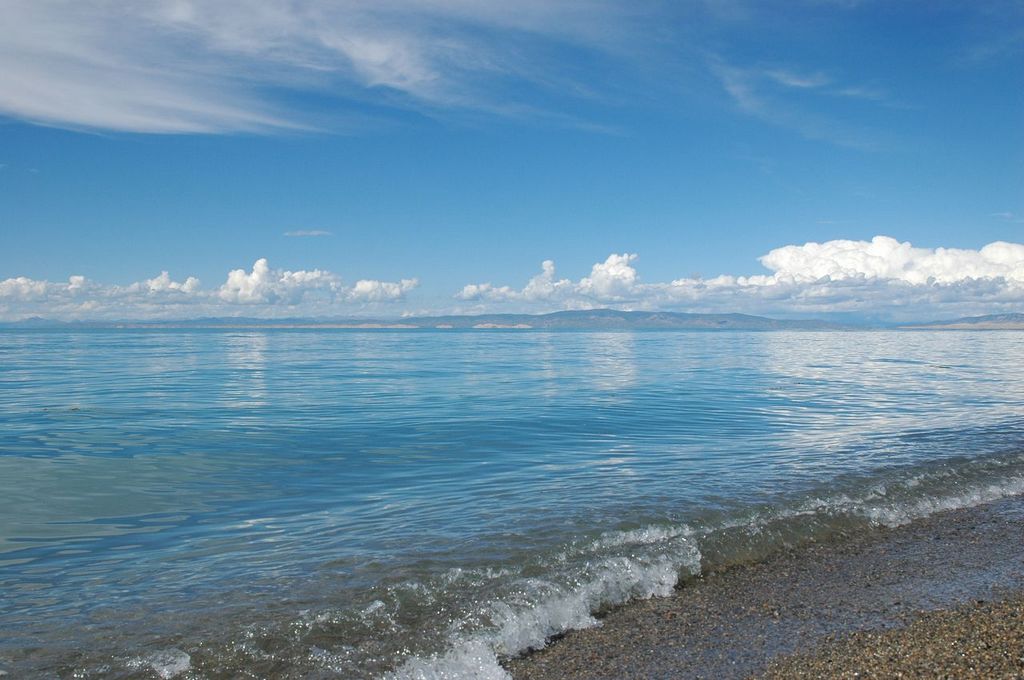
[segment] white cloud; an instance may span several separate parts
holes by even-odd
[[[579,293],[601,300],[614,300],[626,298],[633,294],[638,281],[637,270],[630,264],[639,257],[635,254],[610,254],[603,263],[597,263],[593,265],[590,276],[581,280],[578,286]]]
[[[992,212],[989,216],[1005,221],[1015,223],[1024,223],[1024,217],[1008,211]]]
[[[155,277],[123,286],[97,283],[79,275],[71,276],[65,284],[19,277],[0,280],[0,319],[16,319],[32,315],[59,319],[110,319],[191,318],[206,316],[251,314],[260,316],[289,315],[340,315],[374,309],[375,305],[400,301],[419,284],[416,279],[404,279],[398,282],[360,280],[349,288],[337,274],[319,269],[291,271],[272,268],[266,259],[261,258],[254,263],[251,270],[239,269],[230,271],[222,285],[214,289],[203,289],[198,279],[190,276],[181,281],[174,281],[166,270]]]
[[[619,0],[516,0],[177,0],[139,0],[122,4],[101,0],[5,0],[0,28],[0,114],[50,126],[149,133],[207,133],[358,129],[368,125],[368,118],[410,108],[431,115],[454,111],[536,118],[598,131],[614,129],[597,121],[578,120],[581,100],[617,102],[638,93],[616,91],[607,67],[610,62],[630,73],[629,83],[645,83],[644,99],[651,97],[650,83],[671,95],[687,70],[675,66],[685,60],[699,61],[723,46],[714,32],[685,27],[708,21],[732,23],[721,3],[632,3]],[[781,97],[796,91],[882,102],[883,90],[835,81],[831,75],[799,65],[728,64],[725,56],[707,64],[740,110],[808,137],[854,146],[870,146],[864,133]],[[657,71],[635,78],[656,63]],[[296,92],[313,93],[315,97],[294,97]]]
[[[0,112],[18,118],[51,125],[147,132],[208,132],[293,127],[292,123],[274,115],[242,86],[202,62],[203,47],[190,36],[154,14],[159,2],[143,2],[114,5],[86,0],[77,3],[22,0],[4,2],[4,21],[0,23]]]
[[[841,146],[869,150],[877,147],[876,133],[856,127],[830,114],[825,114],[808,99],[813,95],[818,98],[840,96],[882,103],[881,90],[838,84],[827,74],[819,72],[804,72],[783,68],[767,69],[751,66],[741,66],[713,56],[708,65],[712,74],[717,78],[722,88],[740,111],[776,126],[792,130],[807,139],[825,141]]]
[[[837,280],[856,278],[897,280],[916,285],[931,283],[950,283],[983,278],[1001,278],[1024,284],[1024,245],[999,242],[988,244],[980,250],[915,248],[910,243],[883,236],[877,236],[869,242],[842,240],[783,247],[773,250],[761,258],[761,263],[774,272],[774,278],[804,281],[826,278]]]
[[[232,270],[218,292],[220,299],[231,303],[254,304],[279,303],[296,304],[306,296],[318,293],[324,293],[330,296],[338,292],[342,288],[341,279],[334,274],[317,269],[309,271],[296,271],[272,270],[264,257],[255,262],[250,272],[240,269]]]
[[[490,282],[476,284],[467,284],[455,297],[462,300],[473,301],[503,301],[523,298],[522,294],[508,286],[495,287]]]
[[[583,4],[572,0],[521,0],[511,3],[459,0],[145,0],[120,4],[102,1],[5,0],[0,25],[0,114],[48,125],[154,133],[207,133],[320,127],[287,107],[282,90],[313,90],[336,98],[342,108],[365,99],[387,106],[453,107],[495,111],[515,105],[492,93],[495,83],[507,81],[549,88],[555,67],[534,42],[577,49],[604,49],[638,10],[606,0]]]
[[[523,297],[528,300],[539,300],[548,299],[559,296],[571,288],[571,282],[567,279],[555,279],[555,263],[551,260],[544,260],[542,264],[542,272],[530,279],[522,292]]]
[[[821,87],[829,84],[831,80],[828,76],[820,72],[812,73],[800,73],[785,69],[771,69],[764,71],[764,75],[774,81],[782,85],[793,88],[802,89],[811,89]]]
[[[0,299],[7,299],[21,301],[31,301],[43,299],[56,285],[45,281],[33,280],[26,277],[17,277],[0,281]]]
[[[495,286],[490,283],[472,284],[467,285],[454,297],[467,301],[480,301],[499,302],[516,300],[535,301],[548,301],[563,298],[572,292],[575,288],[574,284],[567,279],[555,279],[555,266],[553,260],[544,260],[541,265],[542,269],[541,273],[531,278],[522,290],[515,290],[508,286]]]
[[[349,299],[359,301],[377,302],[386,301],[394,301],[403,299],[406,294],[418,286],[418,279],[403,279],[397,283],[374,280],[358,280],[348,294]]]
[[[200,284],[198,279],[190,276],[183,282],[174,282],[167,271],[163,271],[157,277],[133,284],[126,289],[133,292],[140,291],[145,291],[151,293],[159,293],[167,291],[180,291],[181,293],[190,294],[198,291]]]
[[[779,247],[759,258],[767,272],[744,275],[723,274],[712,278],[685,277],[665,282],[648,282],[641,277],[636,253],[613,253],[577,280],[557,276],[554,261],[544,260],[539,271],[520,288],[485,283],[465,285],[455,296],[460,307],[419,311],[476,313],[494,311],[538,312],[602,307],[703,312],[741,312],[772,315],[825,315],[841,313],[896,319],[922,319],[974,314],[1024,311],[1024,243],[993,242],[979,249],[925,248],[880,235],[868,241],[840,240]],[[204,289],[194,276],[175,281],[166,271],[152,278],[123,286],[99,283],[77,274],[63,283],[19,277],[0,280],[0,319],[8,320],[34,316],[63,319],[195,318],[205,316],[396,316],[411,309],[403,303],[420,282],[412,277],[393,282],[364,278],[347,285],[338,274],[318,269],[293,271],[273,268],[266,259],[258,259],[251,268],[230,270],[221,286]]]
[[[921,248],[880,235],[869,241],[840,240],[778,247],[759,259],[771,273],[743,276],[723,275],[708,279],[687,277],[664,283],[641,281],[634,254],[614,254],[593,266],[589,275],[575,282],[565,279],[554,281],[554,263],[545,260],[544,272],[520,290],[488,283],[466,285],[455,298],[478,303],[502,303],[507,308],[526,311],[612,306],[631,309],[655,309],[709,312],[743,312],[769,314],[811,314],[854,313],[905,318],[1024,310],[1024,245],[1001,242],[990,243],[979,250],[944,248]],[[552,282],[547,286],[536,285],[537,280]]]

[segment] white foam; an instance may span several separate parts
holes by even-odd
[[[889,527],[900,526],[939,512],[972,507],[1011,496],[1024,494],[1024,477],[1018,476],[1001,482],[970,487],[961,492],[944,496],[925,496],[909,504],[867,507],[860,511],[873,522]]]
[[[925,474],[873,486],[860,493],[840,493],[809,498],[797,506],[732,517],[699,532],[686,525],[667,526],[651,525],[632,530],[608,532],[593,541],[577,545],[557,556],[562,564],[574,559],[593,557],[593,564],[575,586],[563,587],[541,579],[521,580],[520,596],[514,602],[496,601],[489,605],[490,627],[469,635],[453,632],[448,650],[434,656],[412,656],[386,678],[390,680],[508,680],[509,676],[497,658],[543,647],[553,635],[600,624],[593,614],[602,608],[640,599],[669,595],[677,583],[681,569],[698,574],[702,560],[694,535],[744,526],[752,535],[767,531],[774,522],[802,516],[843,516],[861,519],[875,525],[896,527],[941,511],[970,507],[1024,493],[1024,476],[1013,476],[997,482],[961,483],[943,493],[900,499],[901,491],[919,490],[935,484],[949,483],[944,474]],[[627,556],[619,553],[635,547]]]
[[[647,545],[666,542],[679,537],[688,537],[694,534],[693,529],[686,525],[667,526],[652,525],[632,530],[609,532],[604,533],[596,543],[597,547],[609,548],[627,545]]]
[[[501,667],[493,650],[482,640],[464,640],[442,655],[426,658],[414,657],[408,660],[401,668],[385,677],[391,680],[466,680],[470,679],[487,680],[508,680],[512,677]]]
[[[600,559],[587,580],[572,588],[563,588],[542,580],[523,581],[524,592],[534,595],[534,603],[523,606],[501,601],[490,604],[492,628],[457,640],[446,653],[429,657],[412,657],[387,678],[391,680],[452,680],[466,678],[478,678],[484,680],[503,680],[509,677],[498,662],[498,655],[514,655],[531,648],[541,648],[555,634],[598,625],[593,613],[603,607],[618,605],[632,600],[669,595],[676,585],[681,568],[697,574],[700,564],[700,553],[692,543],[685,543],[673,556],[665,555],[650,559],[619,556]]]
[[[178,648],[170,648],[131,660],[128,665],[134,668],[148,668],[154,671],[162,680],[169,680],[191,669],[191,656]]]

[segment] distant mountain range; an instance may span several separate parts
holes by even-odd
[[[564,311],[538,315],[524,314],[499,314],[410,317],[399,319],[311,319],[210,318],[174,321],[64,322],[35,318],[0,325],[6,327],[37,328],[285,328],[420,329],[474,329],[483,330],[506,329],[583,330],[738,330],[765,331],[790,330],[841,330],[855,328],[851,326],[816,320],[781,320],[742,314],[697,314],[666,312],[645,312],[599,309]]]
[[[744,314],[698,314],[663,312],[631,312],[606,309],[565,311],[539,315],[496,314],[472,316],[445,316],[404,319],[403,323],[415,324],[420,327],[447,328],[525,328],[559,330],[577,330],[584,329],[607,330],[629,329],[644,330],[756,330],[760,331],[779,330],[837,330],[850,327],[839,324],[816,320],[780,320]]]
[[[937,321],[925,323],[906,324],[899,327],[904,329],[933,330],[1024,330],[1024,314],[1016,313],[968,317],[947,321]]]
[[[699,314],[667,312],[622,311],[606,309],[563,311],[545,314],[497,314],[408,317],[399,319],[340,318],[336,319],[310,318],[265,319],[259,318],[224,317],[169,321],[158,320],[136,321],[85,321],[63,322],[35,317],[15,322],[0,323],[0,328],[210,328],[214,329],[277,328],[402,329],[465,329],[488,330],[510,329],[571,330],[690,330],[711,331],[730,330],[753,331],[839,331],[881,327],[837,323],[820,320],[784,320],[744,314]],[[1002,314],[923,323],[909,323],[881,326],[905,330],[1024,330],[1024,314]]]

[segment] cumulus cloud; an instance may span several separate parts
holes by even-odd
[[[477,284],[467,284],[462,289],[455,297],[458,299],[469,301],[502,301],[516,299],[521,299],[522,295],[507,285],[498,287],[494,286],[489,282]]]
[[[917,285],[931,283],[952,283],[971,279],[1002,278],[1015,282],[1024,282],[1024,245],[1001,242],[991,243],[978,250],[943,248],[915,248],[908,242],[900,242],[890,237],[877,236],[869,242],[863,241],[835,240],[823,243],[810,243],[800,246],[791,245],[773,250],[761,258],[761,263],[774,272],[774,278],[800,280],[829,278],[835,280],[855,278],[898,280]]]
[[[252,304],[279,303],[298,304],[304,297],[318,293],[324,293],[331,296],[337,293],[342,287],[341,279],[332,273],[317,269],[309,271],[302,270],[296,271],[272,270],[264,257],[254,263],[251,272],[240,269],[230,271],[226,280],[217,293],[222,300],[233,303]]]
[[[183,281],[173,281],[165,270],[156,277],[124,286],[100,284],[80,275],[71,275],[66,282],[53,282],[19,277],[0,280],[0,319],[14,319],[26,316],[47,316],[55,318],[100,317],[150,316],[158,310],[184,306],[188,308],[203,298],[199,280],[189,276]]]
[[[26,277],[17,277],[0,281],[0,299],[23,301],[32,301],[42,299],[49,291],[54,289],[55,285],[48,282],[30,279]]]
[[[867,241],[838,240],[781,246],[759,258],[766,272],[743,275],[723,274],[711,278],[683,277],[666,282],[644,281],[639,270],[640,259],[636,253],[612,253],[577,280],[558,276],[553,260],[542,261],[540,270],[520,288],[491,282],[466,285],[455,294],[457,307],[425,311],[469,313],[495,311],[539,312],[603,307],[701,312],[742,312],[773,315],[826,316],[832,314],[869,315],[876,318],[913,319],[1024,311],[1024,244],[995,242],[978,249],[918,247],[883,235]],[[205,289],[194,276],[176,280],[168,272],[125,286],[103,284],[75,274],[62,283],[19,277],[0,280],[0,319],[10,320],[32,316],[97,319],[192,318],[203,316],[335,316],[371,314],[388,317],[409,311],[402,303],[420,283],[413,277],[391,282],[364,278],[349,284],[334,272],[318,269],[292,271],[272,267],[266,259],[258,259],[250,268],[230,270],[221,285]]]
[[[418,286],[418,279],[403,279],[398,282],[387,282],[375,280],[358,280],[348,294],[350,300],[377,302],[384,301],[393,301],[403,299],[407,293]]]
[[[635,254],[610,254],[604,263],[594,263],[590,276],[580,280],[578,288],[581,293],[602,300],[614,300],[628,298],[635,289],[638,281],[637,270],[630,264],[639,257]]]
[[[198,291],[200,284],[199,280],[194,277],[187,277],[185,281],[181,282],[173,281],[167,271],[162,271],[158,276],[141,282],[130,285],[127,289],[132,292],[140,292],[159,293],[169,291],[178,291],[185,294],[190,294]]]
[[[544,261],[543,272],[521,289],[487,283],[466,285],[455,297],[460,300],[479,303],[498,303],[521,309],[589,308],[609,305],[631,309],[656,309],[713,312],[741,311],[754,313],[797,314],[857,313],[907,318],[931,314],[960,314],[1024,310],[1024,244],[993,242],[980,249],[922,248],[882,235],[868,241],[838,240],[780,247],[759,258],[770,274],[722,275],[710,279],[686,277],[666,282],[643,282],[636,268],[636,254],[611,254],[605,261],[594,264],[589,275],[577,281],[554,279],[554,262]]]
[[[456,294],[456,298],[467,301],[485,301],[498,302],[515,300],[536,301],[542,301],[558,299],[563,297],[574,289],[573,283],[567,279],[555,279],[555,263],[551,260],[544,260],[542,264],[542,272],[530,279],[522,290],[515,290],[508,286],[495,286],[490,283],[469,284]]]
[[[166,270],[152,278],[126,285],[102,284],[74,274],[64,283],[19,277],[0,280],[0,319],[10,320],[31,316],[41,316],[59,319],[105,319],[190,318],[205,316],[250,314],[271,316],[280,314],[309,315],[341,314],[360,311],[370,305],[400,301],[419,284],[416,279],[404,279],[398,282],[360,280],[348,287],[337,274],[319,269],[290,271],[272,268],[266,258],[260,258],[248,269],[236,269],[229,272],[223,284],[213,289],[204,289],[195,276],[176,282]]]

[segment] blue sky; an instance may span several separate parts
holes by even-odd
[[[10,0],[0,35],[0,319],[38,315],[66,318],[397,315],[422,312],[539,311],[585,307],[751,312],[787,316],[947,317],[970,313],[1024,311],[1024,88],[1024,6],[1019,2],[668,2],[422,0],[249,2],[238,0],[134,3],[115,12],[109,3]]]

